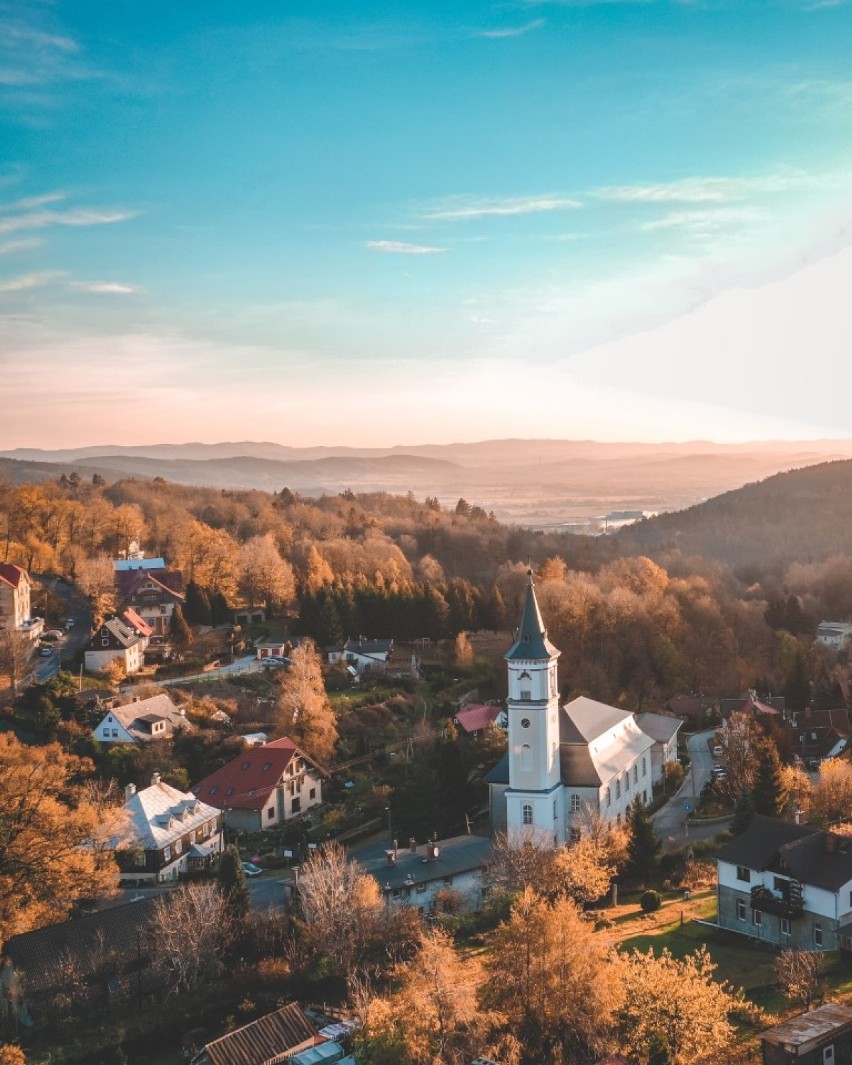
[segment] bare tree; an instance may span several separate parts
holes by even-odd
[[[219,972],[232,931],[227,910],[227,903],[214,884],[193,883],[158,897],[155,916],[155,932],[159,962],[165,970],[174,990],[193,990]]]
[[[13,690],[17,694],[20,683],[29,671],[33,648],[33,643],[29,636],[12,628],[0,629],[0,674],[7,675]]]
[[[775,971],[777,983],[785,996],[808,1011],[814,1003],[822,1000],[826,991],[825,974],[825,959],[822,952],[788,949],[781,952],[775,963]]]
[[[330,757],[338,737],[334,712],[328,700],[323,679],[320,658],[313,641],[305,640],[291,654],[291,667],[281,674],[276,701],[278,724],[281,730],[309,754],[321,762]]]
[[[115,607],[115,574],[112,560],[104,554],[79,561],[77,565],[76,582],[81,591],[89,598],[93,605],[96,624]]]

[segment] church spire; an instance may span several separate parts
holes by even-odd
[[[525,600],[520,624],[515,642],[505,656],[506,660],[545,660],[557,657],[560,653],[547,638],[547,634],[537,601],[535,593],[532,568],[529,568]]]

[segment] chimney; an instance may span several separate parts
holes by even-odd
[[[440,852],[438,847],[433,840],[427,843],[427,860],[436,860]]]
[[[153,772],[151,779],[151,786],[155,786],[159,784],[161,780],[161,776],[159,772]]]
[[[386,849],[385,853],[388,866],[394,866],[396,862],[396,851],[393,849]]]
[[[412,854],[417,852],[417,845],[415,837],[410,837],[409,842],[409,849]]]
[[[128,800],[136,794],[136,788],[135,784],[131,783],[125,786],[125,799]]]
[[[395,862],[398,854],[398,841],[395,837],[393,840],[393,850],[394,860]]]

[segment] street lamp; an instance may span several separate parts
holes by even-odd
[[[393,841],[392,820],[391,809],[390,804],[384,808],[387,814],[388,824],[388,830],[389,846],[393,849]]]

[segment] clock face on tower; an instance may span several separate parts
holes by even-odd
[[[529,728],[530,726],[530,719],[525,717],[521,721],[521,726],[524,728]]]

